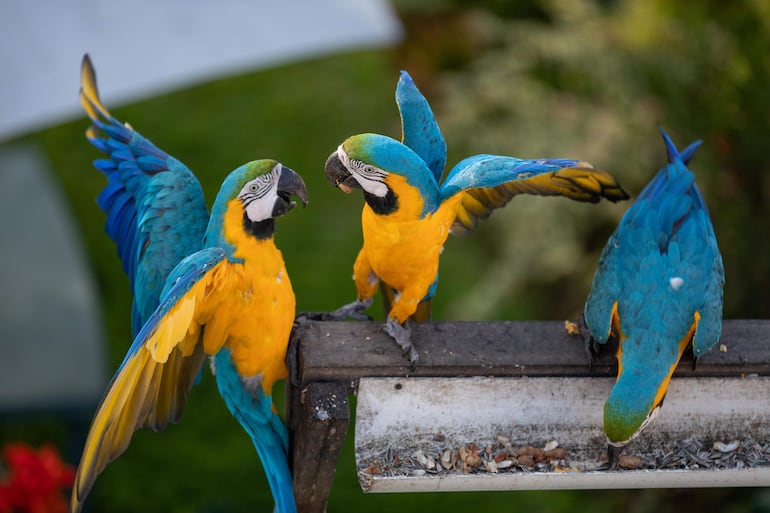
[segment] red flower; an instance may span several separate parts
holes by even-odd
[[[71,488],[74,482],[75,469],[61,461],[57,450],[50,446],[43,446],[37,451],[25,444],[8,444],[4,449],[3,456],[8,470],[6,478],[0,482],[0,513],[67,513],[68,505],[61,493],[62,489]]]

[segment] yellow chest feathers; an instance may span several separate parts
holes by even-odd
[[[272,237],[260,240],[245,231],[243,223],[243,210],[239,201],[234,200],[228,206],[223,225],[225,240],[235,248],[233,256],[242,260],[242,263],[229,263],[218,296],[216,311],[207,324],[204,336],[213,341],[224,341],[231,351],[234,362],[240,374],[247,377],[263,374],[263,385],[285,377],[286,371],[284,361],[287,344],[295,314],[295,298],[281,253],[276,247]]]
[[[457,202],[453,197],[447,202],[443,203],[436,212],[431,213],[420,219],[422,204],[420,199],[420,211],[416,213],[412,210],[410,218],[404,215],[377,215],[367,204],[362,213],[363,248],[375,273],[385,282],[399,290],[403,290],[409,284],[414,285],[418,282],[427,289],[434,280],[438,269],[439,257],[456,214]],[[399,211],[405,207],[399,196]]]

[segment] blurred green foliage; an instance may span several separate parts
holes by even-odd
[[[396,1],[408,32],[404,43],[394,50],[358,52],[317,59],[222,80],[111,110],[196,172],[210,201],[228,172],[247,160],[272,156],[304,175],[310,192],[310,204],[280,220],[277,235],[298,299],[298,310],[329,310],[355,298],[350,268],[360,245],[360,195],[345,196],[326,184],[321,167],[329,153],[348,135],[367,131],[399,136],[398,114],[392,98],[399,68],[408,69],[432,103],[449,144],[449,167],[468,154],[487,152],[528,157],[579,157],[613,172],[634,196],[666,160],[656,124],[664,125],[680,148],[698,137],[705,141],[691,165],[709,205],[726,265],[725,317],[767,318],[770,308],[770,238],[746,236],[770,232],[770,173],[765,140],[770,130],[770,4],[764,1],[683,3],[639,0],[539,0],[471,3],[458,0]],[[584,205],[560,199],[520,197],[480,226],[468,239],[451,239],[442,258],[441,283],[434,303],[436,319],[573,319],[580,313],[599,252],[627,205]],[[86,505],[89,511],[231,512],[269,510],[272,502],[254,450],[217,395],[213,380],[207,375],[191,395],[183,422],[161,434],[137,432],[129,450],[102,473]],[[762,490],[509,492],[505,493],[362,495],[356,481],[350,440],[344,449],[328,511],[441,508],[453,511],[525,510],[535,512],[595,511],[664,512],[696,508],[737,512],[770,511],[770,495]],[[103,232],[104,217],[94,201],[105,181],[89,164],[99,153],[84,141],[85,116],[81,120],[23,137],[43,147],[70,202],[100,288],[112,367],[120,362],[129,344],[129,290],[113,246]],[[20,438],[63,437],[57,420],[7,422],[0,426],[0,442]]]

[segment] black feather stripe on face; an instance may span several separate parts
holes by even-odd
[[[392,189],[388,188],[388,191],[384,197],[380,197],[364,191],[364,196],[367,203],[374,212],[380,215],[387,215],[392,213],[398,209],[398,196],[394,193]]]
[[[275,224],[274,219],[270,218],[257,222],[250,220],[248,216],[244,211],[243,220],[243,227],[245,232],[259,240],[266,240],[272,238],[275,232]]]

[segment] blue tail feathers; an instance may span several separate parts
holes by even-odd
[[[250,436],[260,458],[274,498],[276,513],[297,513],[296,505],[293,493],[293,483],[288,463],[288,432],[280,417],[272,410],[272,397],[264,394],[260,383],[255,379],[255,383],[247,383],[238,375],[228,349],[223,348],[214,356],[216,381],[221,395],[224,399],[229,410]]]
[[[673,163],[678,159],[682,161],[687,166],[692,159],[696,151],[703,141],[699,140],[692,143],[688,146],[680,153],[667,133],[661,126],[659,128],[665,144],[669,163]]]

